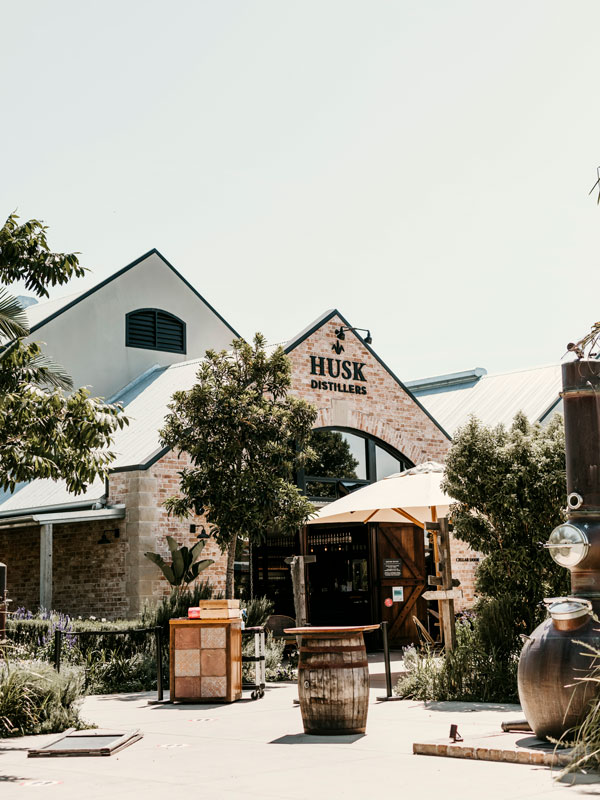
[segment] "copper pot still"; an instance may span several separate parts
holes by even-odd
[[[518,670],[518,688],[520,701],[527,720],[536,736],[558,738],[582,721],[598,684],[582,680],[600,660],[595,658],[593,648],[600,648],[600,625],[591,615],[600,616],[600,363],[595,360],[579,360],[563,364],[562,369],[567,478],[567,521],[552,532],[545,546],[555,561],[571,571],[571,596],[562,598],[550,598],[545,601],[550,616],[526,639],[520,658]]]

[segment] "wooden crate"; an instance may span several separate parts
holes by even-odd
[[[170,621],[170,697],[172,702],[232,702],[241,698],[241,619],[174,619]]]

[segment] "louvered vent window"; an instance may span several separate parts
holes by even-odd
[[[186,353],[186,327],[184,322],[170,313],[156,309],[142,309],[129,313],[126,317],[126,346],[172,352]]]

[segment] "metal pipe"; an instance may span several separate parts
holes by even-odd
[[[392,697],[392,685],[391,670],[388,637],[388,621],[382,621],[381,625],[383,645],[386,682],[386,697]]]
[[[55,646],[55,668],[58,674],[60,672],[61,660],[62,631],[60,629],[56,629],[54,634]]]
[[[0,563],[0,643],[6,638],[7,606],[7,593],[6,589],[7,585],[7,568],[5,564]]]

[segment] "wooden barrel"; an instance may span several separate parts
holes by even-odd
[[[301,636],[298,672],[298,687],[300,704],[305,732],[309,734],[332,735],[365,733],[369,696],[369,677],[367,657],[362,630],[371,630],[379,626],[363,626],[354,628],[311,628],[295,629]]]

